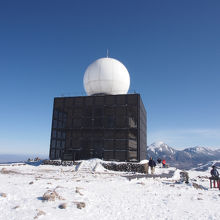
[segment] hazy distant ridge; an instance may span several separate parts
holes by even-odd
[[[46,155],[42,155],[38,156],[40,155],[26,154],[27,155],[19,154],[0,154],[0,163],[13,162],[18,162],[27,161],[28,158],[32,158],[32,159],[36,157],[37,157],[44,159],[48,157]]]

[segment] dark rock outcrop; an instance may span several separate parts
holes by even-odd
[[[112,162],[110,163],[102,163],[102,166],[106,169],[115,171],[130,172],[145,173],[144,165],[143,164],[135,163],[116,163]]]
[[[44,160],[42,163],[42,165],[48,165],[63,166],[69,166],[78,165],[82,162],[71,161],[67,161],[55,160]]]

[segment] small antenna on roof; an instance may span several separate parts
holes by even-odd
[[[106,55],[108,59],[109,55],[109,50],[107,48],[107,55]]]

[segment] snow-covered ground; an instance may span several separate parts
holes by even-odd
[[[75,219],[79,220],[94,219],[133,219],[192,219],[220,219],[220,191],[217,189],[209,189],[209,171],[203,172],[193,171],[189,171],[189,175],[191,180],[189,184],[175,182],[179,179],[179,171],[174,168],[156,168],[156,174],[175,172],[171,178],[158,178],[147,177],[142,174],[138,175],[139,178],[127,178],[137,175],[130,173],[107,171],[99,164],[100,160],[93,160],[85,161],[78,167],[73,166],[69,167],[45,165],[36,166],[30,165],[0,165],[0,220],[7,220],[54,219]],[[54,201],[43,201],[43,194],[49,190],[50,193],[55,192]],[[193,182],[201,185],[203,189],[197,189],[193,187]],[[63,203],[64,209],[58,207]]]

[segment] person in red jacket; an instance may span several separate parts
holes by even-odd
[[[164,169],[166,166],[166,161],[164,159],[162,162]]]

